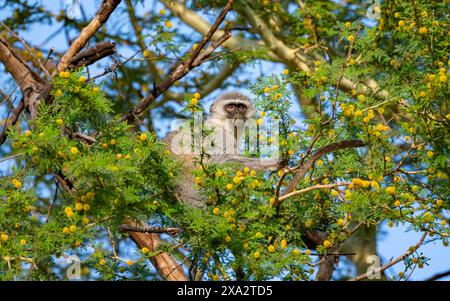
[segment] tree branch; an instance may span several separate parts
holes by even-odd
[[[385,265],[376,269],[372,270],[371,274],[375,274],[379,272],[382,272],[394,265],[398,263],[408,256],[410,255],[418,249],[423,243],[428,233],[429,232],[425,232],[417,244],[409,248],[407,252],[406,252],[402,255],[391,261]],[[369,277],[370,275],[368,271],[367,273],[360,275],[349,280],[350,281],[359,281]]]
[[[295,171],[296,173],[293,179],[289,183],[281,196],[284,196],[292,192],[300,181],[301,181],[307,172],[313,165],[316,160],[331,152],[342,149],[350,148],[359,147],[365,146],[364,142],[360,140],[347,140],[339,142],[333,143],[324,147],[312,154],[310,158],[302,164],[294,168],[290,171]],[[273,206],[278,205],[277,203]]]
[[[162,0],[161,2],[176,16],[180,18],[180,20],[193,29],[202,35],[206,35],[211,27],[211,26],[208,22],[193,11],[187,8],[182,4],[174,1]],[[231,51],[240,50],[255,50],[259,48],[264,47],[264,43],[260,41],[246,39],[238,36],[233,36],[225,42],[224,41],[223,46]],[[270,50],[267,54],[269,58],[273,61],[282,61],[276,54],[271,51]],[[217,40],[220,36],[224,34],[224,30],[217,30],[211,38],[213,41]]]
[[[212,43],[202,52],[200,52],[215,33],[229,11],[230,11],[233,0],[229,0],[227,4],[221,12],[218,18],[202,41],[202,43],[192,52],[190,57],[185,61],[180,62],[166,78],[163,82],[159,85],[149,94],[145,97],[128,113],[122,116],[121,120],[123,121],[128,120],[129,122],[135,120],[137,116],[145,111],[157,97],[163,93],[178,80],[185,76],[190,70],[199,65],[218,47],[226,41],[231,36],[229,32],[225,32],[217,41]]]
[[[450,270],[440,273],[438,273],[429,278],[428,278],[423,281],[434,281],[445,277],[450,275]]]
[[[72,58],[68,67],[72,69],[83,66],[88,66],[106,57],[116,53],[115,43],[111,42],[100,42],[94,46],[86,49],[86,50],[81,51]]]
[[[58,72],[67,69],[72,59],[85,45],[88,41],[108,19],[113,11],[114,11],[121,1],[122,0],[103,0],[103,1],[96,15],[87,26],[83,29],[78,37],[74,40],[69,48],[63,56],[57,67]]]

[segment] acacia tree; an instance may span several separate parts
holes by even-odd
[[[448,246],[449,139],[448,86],[448,3],[388,1],[377,6],[357,1],[163,1],[102,0],[92,18],[81,6],[81,17],[73,19],[64,10],[58,13],[36,1],[15,0],[2,3],[0,50],[3,87],[1,105],[1,162],[5,167],[0,182],[0,279],[66,279],[64,257],[79,261],[84,279],[251,280],[281,279],[330,280],[342,255],[350,254],[359,275],[339,274],[342,279],[363,280],[403,261],[406,269],[396,279],[408,278],[416,267],[423,267],[429,259],[418,251],[421,245],[437,240]],[[177,158],[171,155],[156,132],[162,121],[203,111],[208,95],[227,88],[249,89],[259,113],[259,126],[269,117],[280,122],[279,137],[266,137],[269,144],[278,138],[282,162],[278,171],[256,171],[234,163],[205,165],[200,158],[194,171],[195,184],[207,201],[202,209],[187,205],[174,194],[174,186],[187,177]],[[376,254],[376,226],[382,223],[407,225],[409,229],[423,233],[421,239],[402,254],[367,274],[367,256]],[[21,32],[32,31],[35,25],[57,26],[40,45],[21,38]],[[250,66],[284,65],[282,73],[265,72],[261,78],[247,76]],[[64,33],[68,46],[51,47],[53,38]],[[299,106],[303,116],[290,114],[292,105]]]

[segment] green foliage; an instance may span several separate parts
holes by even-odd
[[[186,56],[196,39],[175,27],[172,15],[164,11],[138,17],[133,23],[138,47],[143,56],[114,71],[118,80],[109,79],[100,87],[90,81],[86,70],[64,71],[53,78],[50,102],[40,104],[38,117],[27,124],[18,124],[9,130],[7,147],[1,152],[13,156],[15,165],[0,182],[0,280],[43,280],[66,279],[64,260],[76,255],[81,259],[83,278],[109,280],[136,279],[160,279],[148,260],[164,250],[192,270],[202,271],[204,279],[269,280],[311,280],[317,271],[316,259],[339,248],[359,227],[402,224],[415,231],[429,233],[429,242],[439,241],[447,247],[449,234],[449,146],[448,79],[449,75],[447,3],[394,1],[382,5],[380,20],[368,20],[363,17],[367,7],[356,0],[345,6],[332,1],[306,1],[303,8],[286,1],[253,1],[250,5],[269,25],[274,37],[295,51],[294,57],[305,61],[309,70],[297,70],[294,59],[283,62],[289,67],[280,74],[269,72],[249,85],[258,113],[257,125],[263,126],[267,118],[280,122],[280,136],[264,138],[269,145],[279,141],[281,170],[260,172],[235,164],[205,164],[199,159],[194,170],[195,184],[205,201],[203,208],[194,208],[179,201],[174,192],[177,181],[186,179],[186,173],[153,131],[152,113],[140,125],[132,125],[120,120],[120,116],[148,93],[150,83],[160,84],[163,74],[173,71],[172,61]],[[266,41],[253,41],[256,29],[248,29],[250,22],[238,13],[242,1],[235,1],[237,28],[230,22],[233,34],[252,45],[230,51],[222,50],[211,65],[220,69],[221,64],[256,66],[284,50],[276,45],[265,45]],[[181,234],[166,236],[156,251],[137,250],[119,226],[128,218],[143,220],[152,226],[181,228]],[[184,115],[204,110],[197,92],[211,80],[206,67],[195,80],[188,76],[173,86],[178,95],[163,95],[150,109],[161,107],[173,97],[181,106]],[[317,159],[290,195],[279,195],[294,177],[297,165],[304,162],[316,151],[333,143],[360,139],[365,146],[332,151]],[[38,13],[45,21],[53,15],[34,5],[27,9],[15,0],[13,14],[5,23],[18,29],[26,27],[25,19]],[[425,255],[416,251],[405,258],[405,274],[429,263]],[[223,7],[226,1],[191,1],[187,7],[205,12]],[[124,44],[132,43],[127,34],[98,32],[99,39],[114,37]],[[312,249],[306,237],[312,231],[320,231],[325,239]],[[299,101],[303,116],[299,118],[292,113],[295,98]],[[345,81],[348,86],[337,89]],[[232,79],[237,87],[242,83]],[[371,89],[375,80],[378,88]],[[142,1],[132,2],[139,7]],[[68,22],[67,26],[81,26]]]

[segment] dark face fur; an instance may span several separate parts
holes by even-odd
[[[227,118],[232,119],[246,119],[246,114],[248,109],[247,105],[240,103],[235,103],[231,102],[224,105],[223,109],[227,114]]]

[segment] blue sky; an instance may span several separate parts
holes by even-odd
[[[390,229],[384,224],[380,226],[381,232],[386,232],[379,239],[378,250],[382,256],[382,263],[386,263],[389,260],[398,256],[403,253],[420,239],[421,233],[411,231],[407,232],[406,227],[399,225]],[[416,280],[421,280],[431,276],[436,273],[445,271],[450,268],[450,255],[449,248],[444,247],[441,242],[433,242],[423,246],[418,250],[426,256],[430,257],[429,266],[415,271],[411,279]],[[263,63],[247,67],[239,70],[238,78],[247,78],[256,79],[268,71],[277,73],[285,68],[282,64],[267,63]],[[21,36],[32,45],[40,45],[52,32],[56,31],[59,25],[36,25],[29,31],[20,33]],[[60,33],[43,46],[47,48],[54,47],[56,50],[63,51],[67,48],[67,43],[64,34]],[[43,5],[57,12],[66,7],[64,1],[50,0],[42,0]],[[80,0],[88,16],[92,15],[95,9],[102,1]],[[301,122],[301,118],[300,109],[295,101],[291,112],[292,116]],[[394,275],[403,270],[403,264],[399,263],[387,271],[387,275]],[[12,161],[0,162],[0,174],[6,172],[10,169]],[[1,88],[6,93],[10,92],[11,86],[4,85],[6,80],[0,77]],[[207,108],[216,95],[214,93],[202,100]],[[164,134],[169,124],[169,120],[158,126],[161,130],[160,135]],[[120,53],[127,57],[132,52],[122,47],[118,47]],[[7,9],[0,11],[0,20],[3,20],[10,13]],[[101,72],[101,69],[91,68],[92,73]],[[183,26],[182,23],[174,22],[174,27]],[[249,93],[247,87],[242,87],[241,91]],[[112,16],[112,22],[118,18],[117,14]],[[0,112],[0,118],[4,118],[5,112]],[[145,9],[150,9],[153,5],[147,5]],[[137,10],[142,9],[142,5],[138,5]],[[450,276],[444,279],[450,280]],[[199,35],[195,34],[197,40]],[[183,30],[189,30],[184,27]],[[157,5],[157,9],[161,8]]]

